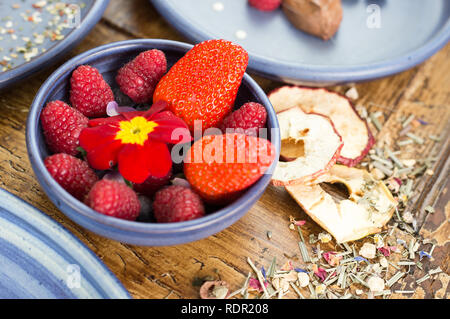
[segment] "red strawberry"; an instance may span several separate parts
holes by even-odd
[[[86,162],[67,154],[61,153],[47,157],[44,161],[44,164],[51,175],[64,189],[79,200],[83,200],[93,186],[98,180],[98,178],[94,171],[90,168]]]
[[[152,176],[148,177],[144,183],[140,184],[134,184],[134,190],[139,193],[143,194],[150,197],[152,196],[160,189],[164,186],[168,184],[172,177],[172,170],[170,170],[165,176],[160,178]]]
[[[223,135],[208,135],[195,142],[188,152],[185,162],[184,171],[186,177],[194,190],[206,201],[210,203],[222,204],[234,200],[242,191],[250,186],[257,181],[268,168],[273,161],[276,153],[274,147],[268,140],[248,135],[232,133],[228,133]]]
[[[82,130],[87,127],[89,119],[75,109],[61,101],[53,101],[48,103],[42,112],[40,118],[45,139],[51,152],[56,153],[66,153],[72,155],[78,155],[79,136]]]
[[[103,179],[97,182],[90,191],[85,201],[88,206],[100,213],[109,216],[129,220],[135,220],[139,216],[140,208],[140,202],[136,193],[124,183],[116,181]]]
[[[119,70],[115,81],[119,84],[121,90],[131,98],[136,103],[145,103],[151,100],[157,84],[166,72],[167,68],[167,63],[166,58],[163,52],[159,50],[153,49],[140,53],[135,59],[128,63]]]
[[[189,188],[174,185],[165,188],[157,192],[153,204],[153,212],[157,222],[164,223],[185,221],[198,218],[204,216],[205,210],[200,197]]]
[[[266,11],[272,11],[278,8],[281,4],[282,0],[248,0],[250,5],[254,7],[259,10]]]
[[[169,103],[169,109],[184,120],[193,133],[195,120],[201,120],[203,130],[215,126],[222,121],[232,108],[248,63],[248,53],[240,46],[226,40],[209,40],[196,45],[178,61],[160,81],[153,96],[154,103],[162,100]]]
[[[114,101],[114,96],[111,89],[97,69],[88,65],[81,65],[73,73],[70,81],[71,85],[70,96],[70,101],[73,107],[77,109],[87,117],[98,117],[106,115],[106,109],[108,102]]]
[[[231,114],[226,117],[222,123],[220,129],[225,133],[227,129],[243,130],[242,134],[243,133],[250,135],[257,135],[260,128],[264,128],[266,124],[267,112],[264,106],[258,103],[250,102],[245,104]]]

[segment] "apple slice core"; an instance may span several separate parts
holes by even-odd
[[[269,98],[274,108],[277,113],[296,107],[300,108],[305,112],[309,113],[312,112],[325,115],[330,118],[339,134],[343,138],[344,145],[337,162],[351,167],[357,165],[367,154],[375,141],[366,121],[361,118],[353,106],[349,99],[337,93],[329,91],[325,89],[308,88],[293,86],[285,86],[276,90],[269,94]]]
[[[271,179],[275,186],[292,185],[311,182],[328,171],[336,162],[343,144],[342,139],[334,128],[332,122],[326,117],[320,114],[308,113],[303,112],[300,108],[295,107],[277,114],[280,126],[281,143],[280,160]]]

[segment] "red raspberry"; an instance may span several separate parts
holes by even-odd
[[[86,162],[67,154],[61,153],[47,157],[44,161],[44,164],[51,175],[65,190],[78,199],[81,200],[87,195],[94,184],[98,181],[98,177]]]
[[[281,4],[282,0],[249,0],[249,4],[259,10],[266,11],[272,11],[278,8]]]
[[[225,133],[227,129],[234,129],[238,133],[244,133],[250,135],[257,135],[259,129],[265,127],[266,123],[267,116],[267,112],[264,106],[258,103],[250,102],[243,105],[243,106],[226,117],[222,123],[220,129]],[[241,128],[243,131],[236,130]]]
[[[122,91],[126,94],[136,103],[145,103],[151,101],[156,86],[167,70],[167,63],[165,55],[162,51],[154,49],[140,53],[135,59],[128,63],[119,70],[116,80]]]
[[[106,108],[108,103],[114,100],[114,96],[110,87],[96,68],[86,65],[81,65],[73,73],[70,81],[71,85],[70,97],[70,101],[73,107],[77,109],[87,117],[100,117],[106,115]]]
[[[153,211],[157,222],[164,223],[185,221],[195,219],[204,216],[205,210],[200,197],[189,188],[181,186],[172,185],[157,192],[153,203]]]
[[[103,179],[97,182],[90,191],[85,201],[88,206],[100,213],[109,216],[129,220],[135,220],[139,216],[140,208],[140,202],[136,193],[124,183],[116,181]]]
[[[48,103],[42,112],[40,118],[45,138],[50,151],[54,153],[66,153],[74,156],[78,154],[79,136],[82,130],[87,127],[89,119],[72,107],[61,101],[53,101]]]
[[[134,184],[134,187],[133,187],[136,192],[140,193],[149,197],[151,197],[159,190],[164,186],[168,184],[172,177],[172,170],[170,170],[166,176],[160,178],[152,176],[149,176],[146,181],[140,184]]]

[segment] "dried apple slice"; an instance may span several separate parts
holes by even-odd
[[[281,143],[280,160],[274,172],[272,179],[272,183],[277,186],[292,185],[311,182],[327,172],[335,163],[343,146],[342,138],[339,136],[332,123],[327,117],[320,114],[308,113],[303,112],[300,108],[295,107],[277,114],[280,127]]]
[[[332,235],[338,243],[353,241],[378,232],[391,219],[397,203],[383,182],[375,180],[367,171],[355,168],[351,168],[340,165],[335,165],[329,171],[327,175],[322,178],[323,182],[332,183],[341,183],[347,187],[349,195],[348,199],[337,199],[325,191],[320,184],[308,185],[299,185],[287,186],[286,189],[289,193],[311,218]]]
[[[344,144],[338,162],[351,167],[359,163],[367,154],[375,142],[374,138],[368,126],[366,121],[361,118],[349,100],[345,97],[337,93],[329,91],[325,89],[307,88],[292,86],[284,86],[272,92],[268,97],[277,113],[295,107],[299,107],[305,112],[312,112],[322,114],[330,118],[334,125],[337,131],[342,137]]]

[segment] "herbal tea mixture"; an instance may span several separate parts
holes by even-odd
[[[436,159],[432,156],[404,159],[404,150],[407,145],[422,144],[427,140],[439,141],[440,137],[432,135],[425,137],[419,135],[422,127],[431,124],[411,114],[397,118],[402,128],[396,141],[392,141],[389,136],[380,139],[355,168],[344,168],[348,172],[365,175],[365,171],[370,172],[371,180],[365,181],[359,190],[362,194],[353,198],[355,205],[365,202],[368,209],[368,220],[380,209],[372,190],[376,183],[382,183],[391,193],[395,203],[388,207],[393,210],[385,226],[375,231],[364,229],[363,233],[351,240],[345,240],[339,233],[340,229],[333,229],[320,214],[310,213],[324,202],[311,202],[315,209],[310,209],[307,202],[312,198],[300,199],[311,186],[286,186],[287,190],[313,220],[297,220],[290,215],[287,231],[298,232],[298,251],[285,251],[286,261],[281,261],[274,257],[269,265],[258,265],[248,258],[249,272],[241,287],[229,288],[224,277],[220,282],[211,281],[211,277],[200,279],[200,283],[206,280],[200,292],[201,298],[312,298],[327,299],[372,298],[402,298],[414,296],[420,299],[420,286],[439,278],[448,277],[440,267],[430,267],[436,245],[435,240],[423,239],[418,233],[419,227],[418,218],[424,214],[434,214],[434,208],[427,205],[422,213],[409,208],[408,203],[417,196],[417,184],[421,176],[433,174],[432,167]],[[380,110],[369,113],[364,106],[358,105],[356,109],[360,115],[374,130],[381,131],[384,113]],[[327,231],[310,234],[309,238],[304,238],[303,229],[316,221],[324,228],[334,230],[333,236]],[[328,194],[322,184],[316,187],[326,196],[334,197],[333,202],[345,202],[345,197],[336,200],[337,194]],[[353,86],[346,94],[347,98],[358,99],[358,93]],[[333,173],[332,167],[323,176],[318,178],[319,182],[328,181]],[[338,181],[346,185],[352,200],[351,182],[342,179]],[[266,230],[267,241],[277,235],[270,230]],[[404,280],[408,275],[412,273],[421,275],[413,280]],[[334,169],[342,169],[340,165],[333,165]]]

